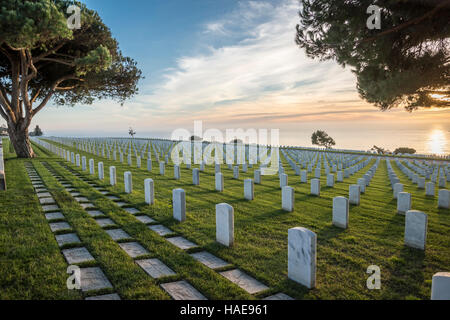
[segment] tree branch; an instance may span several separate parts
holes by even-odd
[[[375,40],[379,37],[401,30],[408,27],[412,25],[418,24],[424,20],[428,18],[430,18],[438,11],[443,8],[447,6],[450,6],[450,0],[445,0],[434,8],[422,16],[408,21],[392,28],[384,31],[374,36],[360,41],[359,44]]]
[[[69,62],[64,60],[53,58],[42,58],[41,61],[49,61],[57,63],[66,65],[71,66],[75,66],[75,63],[73,62]]]
[[[48,102],[56,91],[56,89],[60,83],[61,83],[67,80],[75,80],[82,81],[82,80],[74,75],[69,75],[60,78],[53,83],[52,86],[50,90],[42,101],[39,106],[32,110],[32,116],[33,116],[41,110]]]

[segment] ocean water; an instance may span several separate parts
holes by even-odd
[[[337,131],[329,134],[335,139],[336,143],[335,148],[340,149],[369,150],[374,145],[392,151],[399,147],[407,147],[414,148],[418,154],[425,154],[446,155],[450,155],[450,131],[441,129],[420,129],[418,130],[362,130],[355,132]],[[292,135],[292,133],[282,134],[281,144],[308,146],[312,146],[310,137],[311,133],[310,132],[303,134],[298,134]]]

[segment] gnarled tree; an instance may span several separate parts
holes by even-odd
[[[356,0],[352,1],[334,0],[301,0],[302,8],[299,13],[301,19],[297,29],[296,43],[304,49],[309,57],[324,60],[336,60],[341,66],[350,66],[357,77],[357,89],[362,98],[383,110],[401,106],[410,112],[419,108],[440,107],[450,107],[450,0]],[[368,29],[367,22],[370,17],[366,10],[372,5],[377,5],[381,10],[380,15],[381,29]]]
[[[51,101],[57,105],[91,104],[95,99],[106,98],[116,100],[122,103],[128,98],[137,93],[137,82],[142,76],[133,59],[123,56],[118,47],[117,41],[112,37],[109,29],[102,21],[96,12],[77,2],[65,0],[0,0],[0,115],[7,121],[8,133],[17,155],[21,157],[29,158],[34,156],[28,135],[28,129],[34,116]],[[81,28],[71,30],[68,20],[67,8],[75,3],[81,10]]]
[[[322,146],[328,149],[329,148],[330,148],[336,144],[333,138],[329,136],[326,132],[321,130],[318,130],[314,132],[311,137],[312,144],[315,145]]]

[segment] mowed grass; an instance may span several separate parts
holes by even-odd
[[[182,236],[198,244],[200,248],[185,252],[169,243],[73,174],[73,170],[81,172],[79,168],[39,149],[39,158],[32,161],[57,201],[66,217],[113,285],[116,292],[124,299],[170,299],[158,285],[162,281],[185,279],[209,299],[246,299],[261,298],[281,291],[297,299],[429,299],[432,274],[450,269],[450,210],[437,209],[437,198],[426,198],[423,190],[418,190],[398,169],[393,161],[390,162],[407,190],[413,194],[413,208],[426,212],[429,217],[427,247],[425,252],[409,248],[403,245],[404,227],[404,216],[396,214],[396,202],[392,197],[385,161],[381,161],[373,180],[361,198],[361,206],[351,206],[349,227],[346,231],[331,225],[332,198],[339,195],[348,197],[348,188],[374,164],[374,159],[366,168],[332,188],[327,188],[323,169],[321,197],[309,196],[310,184],[302,184],[284,158],[283,165],[289,177],[289,185],[295,188],[295,212],[288,213],[281,210],[281,193],[278,176],[262,176],[262,185],[255,185],[255,201],[243,200],[243,179],[253,177],[253,167],[246,173],[241,172],[238,180],[232,178],[232,171],[222,164],[225,181],[225,192],[214,191],[214,166],[207,166],[205,172],[200,172],[200,186],[193,186],[191,170],[181,167],[181,180],[173,180],[173,165],[166,165],[166,176],[160,176],[158,165],[154,160],[152,173],[146,171],[146,160],[142,160],[142,169],[135,168],[135,157],[132,167],[63,146],[65,148],[95,160],[96,165],[101,160],[105,166],[105,180],[101,181],[85,172],[85,176]],[[34,227],[36,218],[40,221],[36,228],[41,228],[48,242],[43,254],[61,264],[57,271],[52,265],[52,273],[40,269],[43,283],[54,281],[59,288],[43,284],[37,289],[32,284],[33,275],[28,274],[25,267],[0,275],[2,298],[64,298],[77,296],[65,289],[66,265],[34,195],[21,160],[14,159],[12,155],[6,163],[9,192],[29,195],[21,204],[23,208],[1,198],[1,206],[15,207],[2,218],[12,226],[1,231],[1,251],[8,247],[31,252],[46,242],[33,240],[33,230],[29,230],[29,242],[20,242],[14,235],[14,230],[21,230],[24,223]],[[177,276],[156,281],[144,273],[71,197],[51,175],[42,162],[47,162],[49,167],[73,184],[78,190],[136,240],[149,250],[151,257],[157,257],[176,272]],[[287,229],[299,226],[305,227],[317,233],[317,288],[309,290],[287,278]],[[187,253],[205,250],[231,263],[233,268],[238,268],[267,285],[270,289],[257,295],[250,295],[215,272],[195,261]],[[215,243],[215,204],[225,202],[235,207],[235,245],[230,249]],[[172,191],[175,187],[186,190],[187,220],[181,224],[172,218]],[[366,288],[367,268],[370,264],[381,267],[381,290],[370,290]],[[144,203],[144,178],[152,178],[155,182],[155,203],[152,207]],[[124,194],[123,174],[126,170],[133,173],[133,194]],[[116,165],[118,185],[114,187],[109,186],[109,165]],[[22,264],[23,256],[12,256],[9,264]],[[10,181],[14,173],[20,183],[12,185]],[[20,285],[24,280],[31,284],[25,288]],[[20,215],[23,222],[17,222],[16,214]],[[26,214],[30,209],[33,205],[33,214]]]

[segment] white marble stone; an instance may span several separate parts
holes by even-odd
[[[160,175],[165,175],[165,162],[161,161],[160,163],[159,161],[159,171]]]
[[[67,234],[55,235],[56,240],[58,244],[60,247],[67,244],[82,243],[76,233],[68,233]]]
[[[150,173],[152,170],[152,161],[149,157],[149,159],[147,159],[147,169]]]
[[[403,192],[403,186],[404,188],[403,184],[399,183],[395,183],[393,189],[393,198],[396,199],[398,198],[398,193]]]
[[[117,184],[116,172],[116,168],[115,166],[111,166],[109,167],[110,179],[110,183],[113,187],[114,186]]]
[[[314,178],[310,180],[310,193],[311,195],[320,196],[320,179]]]
[[[192,171],[193,185],[199,185],[200,183],[200,174],[199,174],[200,172],[198,168],[194,168]]]
[[[344,229],[348,228],[349,218],[349,202],[347,198],[340,196],[338,196],[333,198],[332,220],[333,225]]]
[[[254,198],[254,184],[252,179],[245,179],[244,182],[244,198],[247,200],[253,200]]]
[[[137,168],[141,168],[141,157],[139,156],[137,156],[136,160],[136,164]]]
[[[104,178],[104,167],[103,162],[99,162],[98,165],[98,174],[99,180],[103,180]]]
[[[87,170],[87,162],[86,162],[87,160],[85,156],[83,156],[82,159],[82,170],[85,171]]]
[[[233,245],[234,241],[234,210],[232,206],[225,203],[221,203],[216,205],[216,241],[224,245],[229,247]]]
[[[342,171],[337,171],[337,182],[343,182],[344,180],[344,176]]]
[[[424,189],[425,187],[425,177],[419,177],[418,180],[418,188],[420,189]]]
[[[130,171],[126,171],[125,173],[124,171],[124,179],[125,193],[129,194],[132,193],[133,189],[132,184],[132,173]]]
[[[152,230],[161,236],[163,236],[168,235],[173,233],[173,231],[162,225],[151,225],[147,227]]]
[[[93,175],[95,174],[95,166],[94,159],[90,159],[89,162],[89,166],[90,174]]]
[[[182,222],[186,220],[186,195],[184,190],[180,188],[176,188],[178,189],[173,189],[172,193],[173,209],[173,218],[178,221]]]
[[[301,170],[300,175],[300,182],[303,183],[307,183],[307,170]]]
[[[329,173],[328,175],[327,173],[327,187],[334,187],[334,174]]]
[[[288,186],[288,175],[284,173],[281,173],[279,176],[280,188],[282,189],[283,187]]]
[[[254,183],[257,184],[261,184],[261,170],[257,169],[258,170],[254,170]]]
[[[359,205],[360,203],[360,186],[358,185],[350,185],[349,188],[349,203],[355,205]]]
[[[414,210],[409,210],[406,212],[405,223],[405,232],[404,239],[406,245],[418,249],[425,250],[427,233],[428,218],[427,214],[420,211]]]
[[[174,172],[174,178],[175,180],[179,180],[181,177],[181,175],[180,166],[175,164],[173,168]]]
[[[114,241],[127,239],[131,239],[131,236],[123,230],[121,229],[111,229],[109,230],[105,230],[110,236]]]
[[[150,204],[150,205],[154,204],[154,183],[153,179],[149,178],[148,178],[144,180],[144,187],[145,199],[145,203]]]
[[[397,213],[405,215],[406,212],[411,209],[411,194],[406,192],[400,192],[398,193],[397,204]]]
[[[434,198],[435,194],[435,185],[432,181],[426,183],[426,196],[433,196]]]
[[[357,183],[360,187],[360,193],[365,193],[366,186],[366,182],[364,178],[358,178]]]
[[[438,193],[438,207],[441,208],[449,209],[450,207],[450,190],[444,189],[440,189]]]
[[[303,227],[296,227],[288,230],[288,278],[305,286],[310,289],[315,287],[316,283],[316,247],[317,237],[315,233]]]
[[[434,274],[432,278],[431,295],[431,300],[450,300],[450,272],[439,272]]]
[[[282,188],[282,210],[289,212],[290,212],[294,211],[294,205],[295,199],[294,188],[287,186],[286,186]]]
[[[239,179],[239,166],[234,166],[233,169],[233,178],[235,179]]]
[[[314,177],[318,179],[320,179],[321,173],[321,169],[319,168],[315,168],[315,173]]]
[[[221,192],[223,192],[224,188],[224,178],[222,173],[220,172],[216,173],[215,174],[215,190]]]

